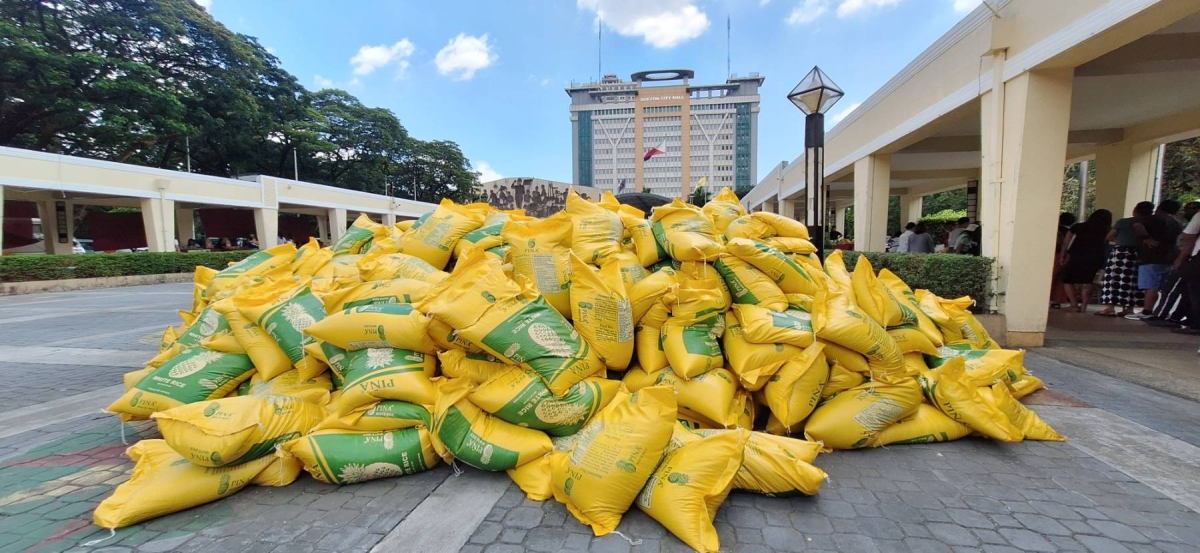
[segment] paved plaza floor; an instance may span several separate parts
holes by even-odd
[[[979,439],[831,453],[816,460],[830,476],[817,497],[771,498],[734,492],[715,518],[723,551],[1094,551],[1200,551],[1200,365],[1195,342],[1125,321],[1097,323],[1085,314],[1069,321],[1055,314],[1054,325],[1076,322],[1075,330],[1052,333],[1046,349],[1028,352],[1025,365],[1052,388],[1029,397],[1027,402],[1070,441],[1003,444]],[[124,456],[125,442],[158,435],[152,422],[122,425],[101,410],[120,394],[120,375],[153,356],[163,327],[179,322],[175,311],[190,305],[190,285],[178,284],[0,298],[0,440],[0,552],[85,550],[81,544],[109,535],[91,524],[92,509],[128,476],[132,463]],[[557,502],[529,502],[507,476],[466,469],[460,476],[444,465],[427,473],[340,487],[320,483],[305,475],[287,488],[248,488],[224,500],[123,529],[87,551],[219,551],[240,552],[471,551],[687,551],[686,547],[636,508],[626,515],[617,533],[596,539]]]

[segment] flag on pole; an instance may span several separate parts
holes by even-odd
[[[625,190],[626,186],[626,179],[621,179],[618,186],[617,191],[618,194],[623,192]]]
[[[706,186],[707,182],[707,176],[703,176],[698,182],[696,188],[698,189],[702,189]]]
[[[646,152],[644,156],[643,161],[649,161],[653,156],[665,154],[665,141],[656,146],[650,149]]]

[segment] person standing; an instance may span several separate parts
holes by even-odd
[[[908,251],[914,253],[934,253],[934,242],[932,236],[928,233],[925,225],[922,221],[914,225],[913,234],[909,239],[908,246]]]
[[[1175,332],[1192,335],[1200,335],[1200,239],[1200,213],[1193,215],[1188,225],[1183,230],[1181,234],[1183,248],[1176,257],[1173,266],[1180,274],[1186,286],[1186,294],[1190,307],[1187,319],[1187,326],[1171,330]]]
[[[957,220],[955,228],[951,230],[948,236],[946,244],[947,250],[953,252],[958,239],[961,234],[965,232],[970,224],[970,217],[962,217]]]
[[[1059,262],[1063,266],[1062,273],[1063,290],[1073,310],[1084,313],[1091,301],[1093,284],[1097,273],[1104,267],[1106,238],[1112,224],[1112,214],[1108,210],[1098,209],[1091,214],[1085,222],[1076,224],[1070,228],[1062,244]]]
[[[1108,306],[1096,315],[1112,317],[1129,315],[1134,307],[1139,304],[1142,298],[1137,286],[1138,251],[1141,241],[1134,228],[1135,217],[1142,215],[1136,206],[1132,216],[1118,220],[1106,238],[1108,242],[1115,242],[1107,261],[1102,282],[1101,303]],[[1116,307],[1122,308],[1119,314],[1114,311]],[[1148,209],[1144,215],[1149,215]]]
[[[910,221],[906,226],[904,231],[897,239],[898,246],[896,251],[906,253],[910,251],[909,244],[911,237],[913,236],[916,223]]]
[[[1174,200],[1163,200],[1151,216],[1139,218],[1135,223],[1135,229],[1142,239],[1139,249],[1138,286],[1144,295],[1143,310],[1139,313],[1131,313],[1125,317],[1131,320],[1141,320],[1151,318],[1161,284],[1171,269],[1170,263],[1176,258],[1176,243],[1182,229],[1175,217],[1179,210],[1181,204]],[[1149,202],[1139,204],[1144,210],[1153,206]]]
[[[1062,303],[1066,303],[1068,299],[1062,286],[1061,273],[1064,264],[1055,262],[1052,274],[1052,283],[1050,303],[1050,307],[1054,309],[1060,308]],[[1059,224],[1056,236],[1055,253],[1056,261],[1062,249],[1062,246],[1067,234],[1070,230],[1071,226],[1075,224],[1076,218],[1074,214],[1069,212],[1061,212],[1059,219]]]

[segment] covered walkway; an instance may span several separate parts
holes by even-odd
[[[829,132],[826,153],[826,176],[837,221],[843,221],[845,207],[855,205],[854,230],[856,250],[882,251],[886,243],[888,197],[899,196],[903,222],[919,219],[922,195],[967,186],[969,215],[981,222],[983,255],[996,259],[993,310],[1006,315],[1008,343],[1015,348],[1044,344],[1054,242],[1065,167],[1086,159],[1096,164],[1096,206],[1123,215],[1139,201],[1152,200],[1160,144],[1200,136],[1200,0],[1083,0],[1068,2],[1033,0],[989,0],[967,16]],[[743,200],[751,210],[770,210],[804,219],[806,201],[802,158],[777,167]]]

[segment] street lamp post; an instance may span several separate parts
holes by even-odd
[[[805,128],[805,177],[807,201],[806,220],[812,240],[817,248],[818,255],[823,263],[825,252],[824,212],[827,201],[823,170],[824,166],[824,144],[825,140],[824,115],[845,93],[818,67],[814,67],[788,95],[788,99],[806,115]]]

